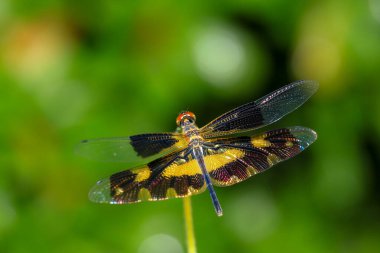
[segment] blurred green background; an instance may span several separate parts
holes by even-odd
[[[264,173],[232,187],[216,189],[224,211],[222,219],[215,215],[208,192],[192,198],[198,252],[380,252],[380,72],[380,0],[344,1],[261,0],[239,1],[78,1],[66,0],[20,1],[2,0],[0,5],[0,252],[103,252],[176,253],[186,252],[182,204],[180,199],[120,206],[89,203],[87,192],[96,181],[124,168],[123,164],[108,164],[89,161],[73,155],[74,146],[82,139],[100,137],[123,136],[147,132],[175,131],[175,117],[182,110],[192,110],[198,117],[198,125],[202,126],[225,111],[258,98],[292,81],[311,78],[320,82],[320,90],[303,107],[267,129],[298,125],[314,128],[320,137],[311,147],[300,155]]]

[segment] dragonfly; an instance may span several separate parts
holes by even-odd
[[[120,162],[128,164],[140,164],[130,169],[118,172],[105,179],[98,181],[89,193],[89,199],[97,203],[124,204],[145,201],[154,201],[185,197],[199,194],[208,189],[217,216],[223,216],[223,211],[214,188],[234,185],[268,169],[278,163],[293,157],[303,151],[317,139],[317,135],[315,131],[306,127],[296,126],[277,129],[258,134],[249,134],[250,131],[272,124],[304,104],[318,89],[318,83],[314,81],[303,80],[291,83],[257,100],[240,106],[223,114],[201,128],[197,128],[195,114],[189,111],[181,112],[176,119],[177,128],[176,132],[140,134],[126,137],[90,139],[81,141],[76,150],[79,155],[92,159],[107,162]]]

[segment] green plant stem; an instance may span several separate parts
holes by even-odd
[[[192,212],[191,201],[190,197],[186,197],[184,198],[183,199],[184,210],[185,222],[186,233],[187,247],[187,252],[190,253],[196,253],[196,246],[194,230],[193,223]]]

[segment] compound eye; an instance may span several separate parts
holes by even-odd
[[[190,123],[194,123],[195,121],[195,117],[194,113],[190,112],[186,111],[188,112],[184,112],[180,113],[176,120],[176,122],[177,126],[181,126],[181,123],[186,119],[190,121]]]

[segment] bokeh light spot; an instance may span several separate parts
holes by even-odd
[[[43,19],[32,22],[15,24],[9,27],[4,36],[3,50],[4,52],[3,58],[5,63],[17,78],[24,82],[28,86],[34,82],[39,83],[52,77],[61,77],[66,70],[68,63],[69,56],[72,48],[72,39],[68,30],[62,22],[51,19]]]
[[[334,79],[338,72],[341,64],[341,57],[339,53],[338,48],[334,43],[326,38],[320,37],[308,37],[301,41],[298,45],[294,53],[292,61],[292,67],[295,75],[301,79],[313,79],[318,80],[321,82],[328,82]]]
[[[61,84],[57,83],[53,85],[48,89],[37,91],[35,93],[41,105],[50,119],[58,126],[63,128],[72,126],[78,122],[85,114],[92,104],[91,95],[85,84],[73,81],[71,82],[64,82]],[[51,91],[47,93],[42,91],[47,91],[47,90]]]
[[[9,16],[10,14],[9,8],[9,4],[7,0],[4,0],[0,1],[0,22],[2,22],[6,20]]]
[[[239,81],[243,76],[247,63],[246,54],[242,39],[239,36],[237,32],[227,26],[219,24],[217,25],[212,25],[201,30],[196,37],[193,49],[193,57],[200,76],[206,81],[217,86],[226,86],[231,85]]]
[[[0,234],[10,226],[13,222],[15,218],[16,214],[15,210],[14,209],[6,196],[1,191],[0,193]]]
[[[257,191],[253,192],[247,192],[235,199],[231,205],[226,207],[232,210],[226,210],[230,215],[226,216],[228,224],[232,231],[236,233],[241,239],[247,242],[253,242],[261,240],[270,235],[275,229],[278,223],[278,213],[277,208],[269,195],[262,191]]]
[[[182,253],[183,251],[181,245],[177,239],[172,236],[165,234],[157,234],[150,237],[143,241],[139,248],[138,252],[141,253]]]
[[[368,1],[370,12],[375,20],[380,23],[380,0],[370,0]]]
[[[351,208],[355,208],[362,198],[366,188],[364,181],[363,169],[361,167],[361,163],[352,156],[349,158],[342,157],[338,154],[334,158],[323,160],[321,165],[319,167],[319,173],[315,176],[316,184],[315,191],[320,203],[325,208],[331,212],[343,212],[347,213],[351,212]],[[334,194],[330,193],[334,192]]]
[[[342,8],[342,11],[337,12],[333,3],[324,2],[323,4],[313,5],[305,13],[300,23],[299,35],[292,55],[291,64],[292,69],[297,79],[312,79],[317,80],[322,85],[321,90],[332,94],[338,92],[344,82],[346,67],[346,53],[345,48],[347,45],[347,40],[350,33],[350,21],[347,17],[347,13],[349,12],[349,8]]]

